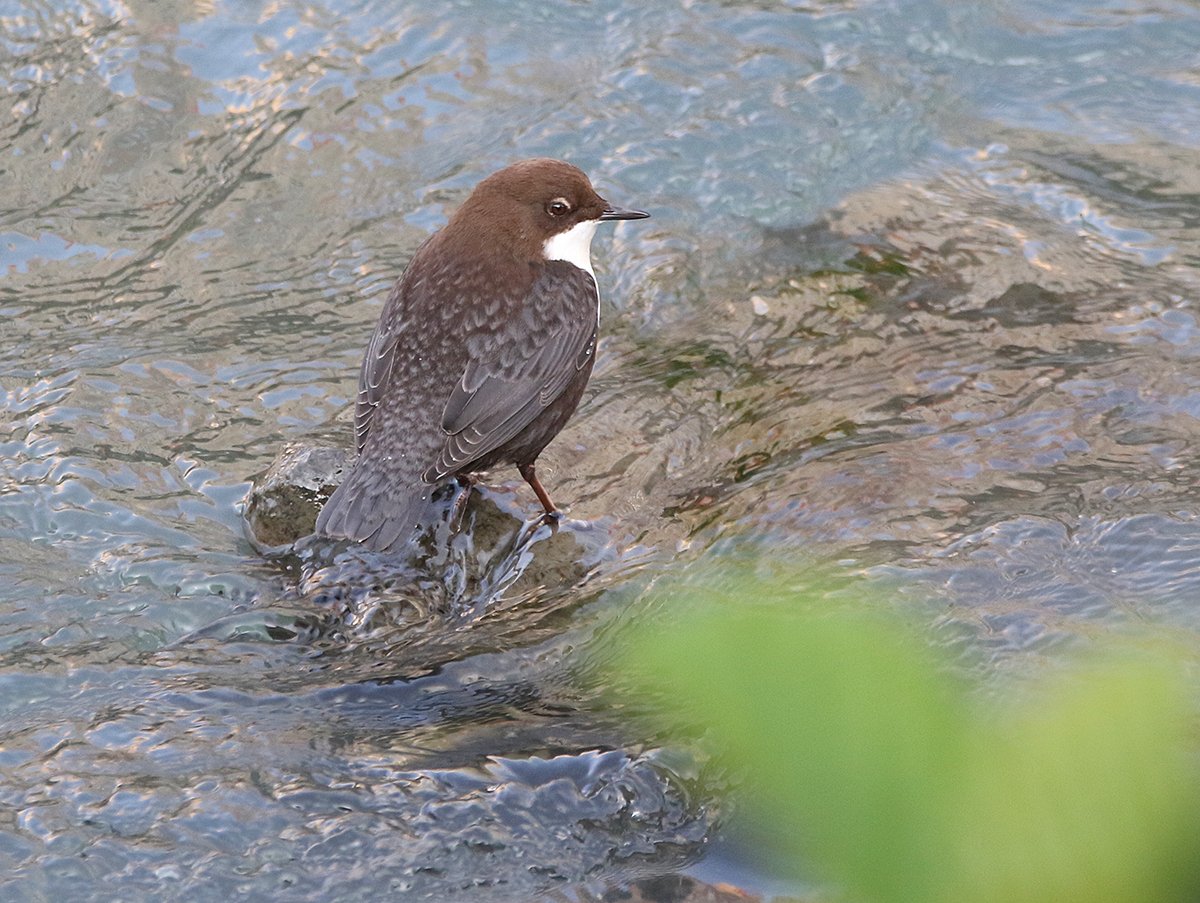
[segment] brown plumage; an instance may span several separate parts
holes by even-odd
[[[426,514],[435,488],[448,480],[503,463],[515,463],[550,515],[556,510],[533,470],[537,456],[571,418],[594,365],[599,298],[588,255],[591,233],[600,221],[643,218],[648,214],[610,207],[579,169],[558,160],[536,159],[515,163],[482,181],[444,228],[425,241],[390,292],[362,363],[355,421],[359,457],[350,474],[326,504],[317,521],[317,533],[350,538],[380,551],[407,543]]]

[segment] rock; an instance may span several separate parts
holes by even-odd
[[[255,480],[247,499],[245,515],[252,539],[261,546],[274,548],[287,545],[302,537],[312,533],[319,510],[353,464],[356,454],[350,449],[295,443],[287,446],[267,471]]]
[[[244,507],[247,532],[258,551],[284,567],[309,595],[368,584],[412,596],[418,583],[425,587],[418,593],[428,595],[428,575],[458,574],[447,608],[483,610],[493,608],[501,596],[518,601],[549,587],[576,586],[599,561],[612,559],[617,553],[612,534],[612,518],[582,522],[569,518],[548,525],[541,520],[541,509],[521,481],[511,479],[492,486],[481,483],[472,488],[466,508],[454,520],[454,498],[461,490],[452,484],[440,488],[441,508],[436,508],[425,532],[406,547],[383,556],[346,549],[346,541],[297,542],[311,536],[320,509],[351,468],[356,456],[351,450],[311,441],[287,444],[269,468],[254,480]]]

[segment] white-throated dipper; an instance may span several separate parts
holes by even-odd
[[[445,226],[423,243],[389,293],[362,362],[355,420],[358,455],[354,467],[320,512],[316,532],[355,540],[375,550],[386,551],[411,540],[439,484],[503,463],[514,463],[550,516],[558,512],[535,472],[535,460],[575,411],[594,364],[599,316],[599,295],[590,259],[590,242],[600,221],[643,219],[648,213],[611,206],[577,167],[554,159],[530,159],[515,163],[482,180]]]

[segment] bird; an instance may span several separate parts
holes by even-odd
[[[560,514],[536,473],[535,460],[574,414],[594,366],[599,322],[599,294],[590,254],[592,237],[601,222],[647,219],[647,212],[614,206],[597,193],[585,172],[560,159],[536,158],[517,161],[482,180],[445,224],[419,247],[386,299],[362,360],[354,422],[357,457],[347,476],[322,507],[314,531],[321,536],[349,539],[381,553],[402,547],[414,538],[431,509],[434,491],[453,480],[469,486],[475,472],[514,463],[549,518]]]

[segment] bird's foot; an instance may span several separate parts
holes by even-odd
[[[456,477],[460,490],[454,500],[450,514],[449,523],[452,533],[458,533],[463,525],[463,521],[472,490],[478,480],[466,475],[460,475]]]
[[[521,475],[534,491],[543,507],[547,517],[555,516],[559,514],[558,510],[537,476],[534,463],[517,465]]]

